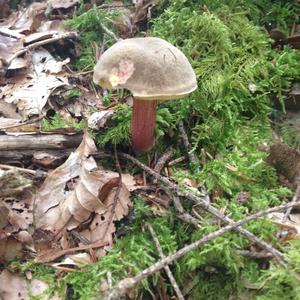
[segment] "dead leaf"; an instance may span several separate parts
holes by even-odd
[[[8,60],[19,50],[23,47],[24,36],[16,34],[15,36],[14,32],[8,29],[1,29],[0,34],[0,58],[6,61],[10,61]]]
[[[80,1],[78,0],[49,0],[48,2],[52,7],[54,9],[59,9],[64,8],[62,9],[67,9],[79,4]]]
[[[67,161],[62,165],[49,174],[37,195],[35,212],[36,228],[42,228],[47,229],[53,232],[57,232],[63,228],[72,229],[85,222],[90,218],[92,213],[96,213],[88,229],[81,232],[83,237],[85,237],[91,242],[101,241],[104,243],[112,243],[112,235],[115,230],[113,221],[119,220],[128,213],[129,206],[131,205],[129,192],[124,184],[122,184],[117,203],[114,200],[117,187],[119,182],[117,173],[100,169],[91,155],[97,151],[93,141],[86,132],[82,142],[76,151],[70,155]],[[114,212],[110,211],[114,205]]]
[[[18,194],[31,187],[32,186],[32,182],[17,171],[12,169],[13,170],[4,170],[0,169],[0,197],[9,196],[13,196]]]
[[[104,127],[105,126],[108,119],[110,119],[114,112],[111,110],[106,110],[104,111],[99,111],[92,114],[88,119],[88,127],[92,129],[97,130]]]
[[[10,13],[10,9],[9,2],[8,0],[0,0],[0,19],[7,18]]]
[[[33,115],[40,114],[48,99],[51,94],[56,88],[68,85],[68,81],[65,74],[58,74],[61,70],[63,65],[69,61],[57,62],[47,50],[40,49],[32,52],[31,56],[32,62],[31,70],[26,74],[22,76],[16,76],[12,82],[7,84],[1,88],[0,96],[5,102],[16,104],[20,111],[24,111],[28,115]]]
[[[47,3],[43,2],[41,3],[35,2],[23,10],[19,11],[18,13],[13,15],[11,14],[10,18],[6,21],[4,25],[8,28],[16,31],[20,33],[27,33],[36,31],[39,27],[42,21],[46,19],[45,12],[47,7]]]
[[[29,296],[38,297],[42,300],[57,300],[62,299],[56,294],[50,297],[46,294],[42,294],[49,288],[48,284],[40,280],[35,279],[31,280],[28,280],[24,277],[18,274],[14,273],[5,270],[0,273],[0,283],[1,281],[0,290],[0,296],[1,300],[16,300],[27,299],[32,298]]]
[[[22,243],[12,236],[8,236],[8,237],[0,239],[0,262],[3,263],[13,260],[13,259],[22,257],[23,253],[22,251],[23,249]],[[1,286],[0,284],[0,288],[1,290]],[[1,279],[0,282],[2,283]]]
[[[8,218],[9,210],[6,206],[2,205],[0,207],[0,230],[4,228],[8,223]]]

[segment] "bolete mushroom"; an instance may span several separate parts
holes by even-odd
[[[106,89],[124,88],[130,91],[133,96],[133,109],[131,123],[131,135],[133,148],[137,152],[141,152],[150,150],[154,143],[154,133],[156,121],[156,109],[157,101],[162,100],[170,100],[184,97],[194,91],[197,87],[197,81],[193,70],[186,56],[178,49],[169,43],[162,39],[153,37],[147,37],[143,38],[133,38],[120,41],[115,44],[111,47],[101,56],[94,69],[93,81]]]

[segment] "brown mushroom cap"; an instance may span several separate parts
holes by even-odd
[[[105,88],[124,88],[130,91],[135,98],[142,100],[166,100],[184,97],[194,91],[197,87],[197,83],[195,74],[189,62],[183,53],[178,49],[166,41],[159,38],[151,37],[135,38],[123,40],[115,44],[106,51],[100,58],[94,69],[94,82]]]

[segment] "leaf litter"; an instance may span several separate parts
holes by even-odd
[[[37,194],[35,201],[35,228],[41,230],[46,230],[49,235],[49,240],[54,240],[54,236],[61,234],[62,230],[75,231],[80,234],[81,239],[88,243],[101,242],[106,245],[112,245],[113,241],[113,235],[116,229],[113,222],[119,220],[128,214],[129,208],[131,205],[130,194],[124,183],[121,183],[121,188],[117,196],[116,191],[120,181],[118,173],[105,170],[97,166],[92,154],[96,152],[96,147],[93,141],[86,132],[82,142],[76,151],[72,153],[64,164],[50,172]],[[117,201],[114,208],[114,201],[116,195]]]

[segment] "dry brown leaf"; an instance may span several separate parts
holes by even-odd
[[[10,170],[2,170],[0,167],[0,197],[14,196],[15,195],[19,194],[32,186],[32,182],[14,169]]]
[[[294,213],[296,214],[291,213],[288,220],[286,222],[282,222],[285,213],[282,213],[278,212],[276,213],[272,213],[270,216],[274,222],[276,224],[282,228],[289,229],[295,232],[296,236],[300,237],[300,214]]]
[[[114,202],[115,196],[115,192],[119,184],[118,174],[114,172],[99,169],[91,154],[96,152],[96,148],[93,141],[87,133],[85,133],[82,143],[75,152],[71,154],[66,162],[49,174],[37,195],[35,212],[36,228],[41,228],[50,230],[56,232],[63,228],[73,229],[90,218],[92,213],[97,213],[88,228],[81,233],[85,237],[91,242],[100,241],[112,243],[112,234],[115,230],[113,223],[114,220],[118,220],[128,213],[128,208],[131,204],[130,199],[130,195],[125,185],[123,183],[119,194],[118,201]],[[113,205],[114,207],[114,213],[110,212]]]
[[[48,99],[51,94],[56,88],[68,85],[68,82],[66,74],[57,74],[62,70],[62,66],[69,61],[57,62],[47,50],[40,49],[32,52],[31,58],[32,60],[32,67],[30,71],[22,76],[16,76],[12,81],[1,88],[0,96],[5,102],[16,104],[20,111],[22,111],[27,115],[33,115],[40,114]]]
[[[8,236],[8,237],[0,239],[0,262],[3,263],[10,261],[18,257],[18,258],[22,257],[23,253],[23,248],[22,243],[12,236]],[[2,284],[1,280],[0,281]],[[1,284],[0,287],[1,289]]]
[[[0,19],[7,18],[10,13],[10,9],[9,2],[8,0],[0,0]]]
[[[32,213],[32,202],[31,193],[24,193],[15,198],[11,197],[2,199],[0,199],[0,208],[1,206],[0,215],[1,220],[0,241],[0,261],[5,262],[9,261],[17,257],[20,258],[24,257],[25,255],[29,255],[29,251],[22,251],[26,248],[32,250],[33,248],[33,240],[31,235],[33,230],[32,227],[33,216]]]
[[[21,275],[4,270],[0,275],[0,300],[16,300],[27,299],[31,298],[30,295],[38,297],[42,300],[57,300],[62,299],[56,294],[50,297],[46,294],[44,295],[42,294],[49,288],[48,284],[40,280],[35,279],[31,280],[31,281],[21,276]]]
[[[9,209],[6,206],[2,205],[0,207],[0,230],[7,226],[8,222]]]
[[[16,31],[20,33],[27,33],[36,31],[39,27],[42,21],[46,19],[45,12],[47,7],[47,3],[43,2],[41,3],[35,2],[31,4],[31,5],[24,9],[19,11],[15,14],[11,14],[9,18],[3,24],[5,27]]]
[[[51,4],[52,8],[55,9],[60,9],[62,8],[67,9],[72,7],[78,4],[79,4],[80,1],[78,0],[49,0],[48,3]]]
[[[6,60],[4,61],[9,61],[10,58],[19,50],[23,47],[24,36],[13,36],[14,32],[8,29],[1,29],[0,34],[0,58]]]
[[[100,111],[96,112],[89,116],[88,121],[88,127],[92,129],[97,130],[104,127],[105,126],[108,119],[110,119],[114,112],[113,110],[103,110],[105,111]]]

